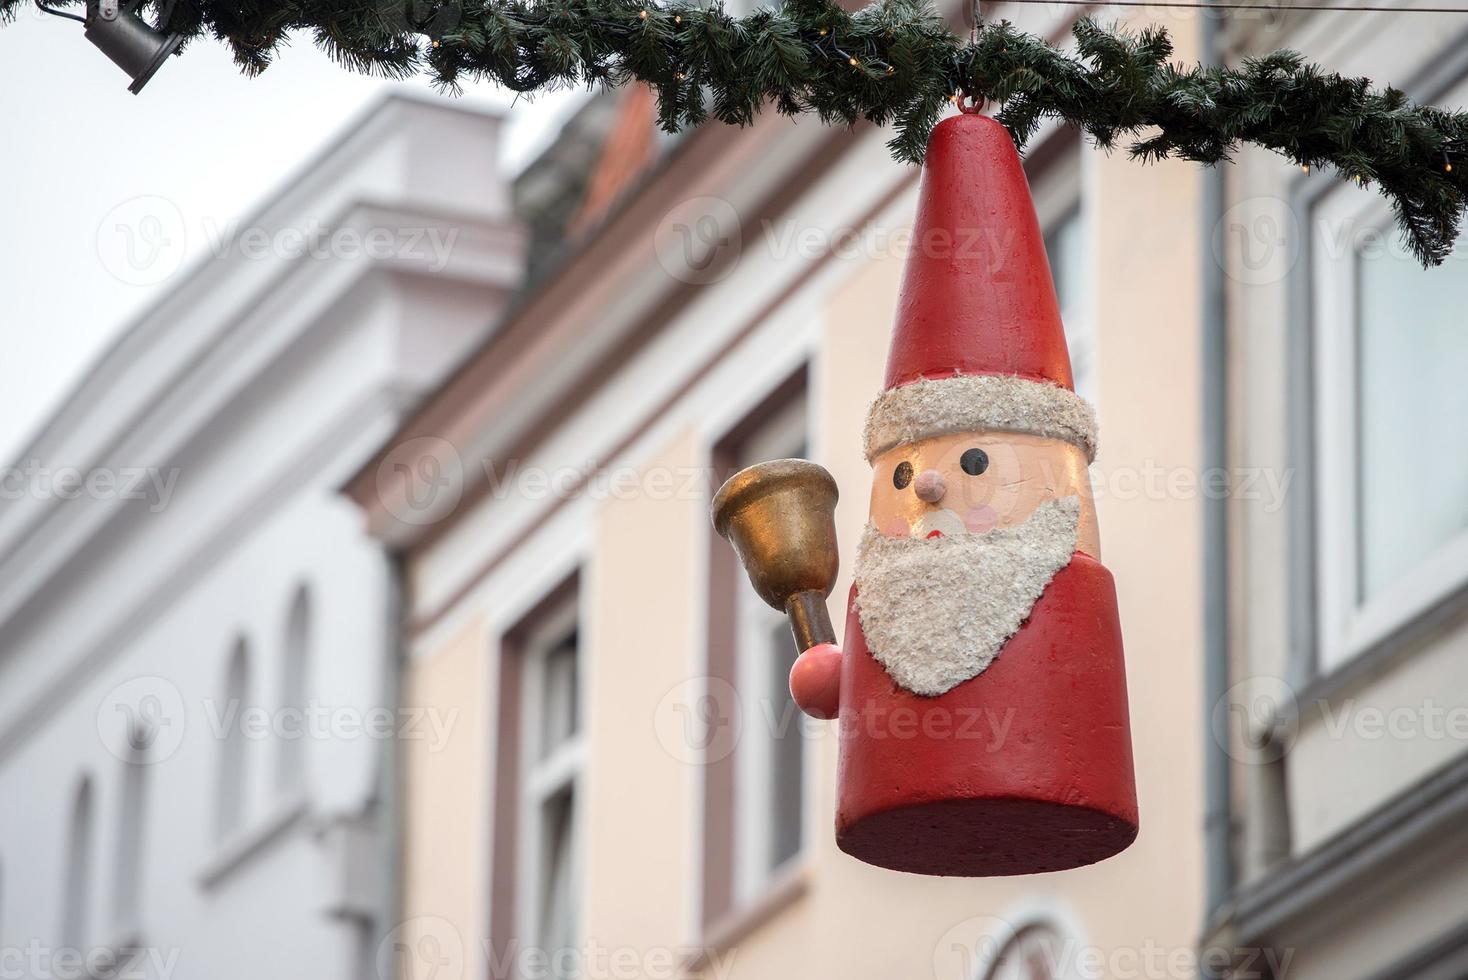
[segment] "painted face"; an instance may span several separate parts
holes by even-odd
[[[1084,451],[1070,442],[1031,434],[982,430],[934,437],[890,449],[875,460],[870,510],[871,522],[887,537],[926,537],[967,533],[978,534],[1023,523],[1047,500],[1076,496],[1081,502],[1077,550],[1100,560],[1099,541],[1094,504]]]

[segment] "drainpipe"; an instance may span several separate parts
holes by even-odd
[[[376,948],[403,920],[403,806],[401,796],[401,744],[398,738],[382,740],[379,816],[383,845],[380,857],[383,863],[380,902],[380,918],[368,948],[372,957],[360,975],[366,977],[380,974],[376,967]],[[389,614],[386,625],[391,639],[387,652],[385,701],[397,715],[402,710],[404,682],[408,665],[408,623],[407,577],[402,556],[389,549]],[[403,980],[397,957],[392,957],[387,980]]]
[[[1213,712],[1229,688],[1227,498],[1203,496],[1204,679],[1203,704],[1205,876],[1205,930],[1216,922],[1232,893],[1234,884],[1230,760],[1226,747],[1213,736]],[[1201,387],[1203,426],[1202,451],[1204,472],[1227,466],[1225,275],[1213,252],[1213,233],[1223,215],[1224,175],[1221,166],[1204,169],[1201,211],[1202,229]],[[1216,16],[1205,12],[1201,18],[1201,59],[1206,66],[1221,63]]]

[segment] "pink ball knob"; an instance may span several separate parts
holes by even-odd
[[[790,688],[793,699],[803,712],[812,717],[823,720],[836,719],[839,709],[839,696],[842,656],[840,648],[834,644],[824,643],[809,648],[798,657],[790,672]]]

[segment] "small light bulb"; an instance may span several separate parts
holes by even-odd
[[[674,22],[675,20],[675,24],[681,24],[681,15],[675,15]]]
[[[822,27],[819,31],[820,36],[826,36],[828,33],[828,28]]]
[[[648,11],[644,9],[639,12],[639,19],[646,20],[648,16]]]
[[[1302,164],[1300,168],[1302,173],[1309,174],[1310,172],[1310,168],[1308,164]]]
[[[1452,162],[1446,162],[1444,166],[1444,171],[1450,174],[1453,170]]]
[[[858,65],[858,61],[855,57],[851,57],[848,59],[850,65],[854,67]]]
[[[675,72],[675,81],[681,82],[686,79],[686,75],[682,72]]]

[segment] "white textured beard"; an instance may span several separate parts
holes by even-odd
[[[900,686],[918,695],[937,696],[982,673],[1029,616],[1034,605],[1057,572],[1071,561],[1077,543],[1080,503],[1074,496],[1042,503],[1025,523],[981,533],[945,534],[941,537],[887,537],[869,524],[859,545],[855,565],[858,612],[868,649]]]

